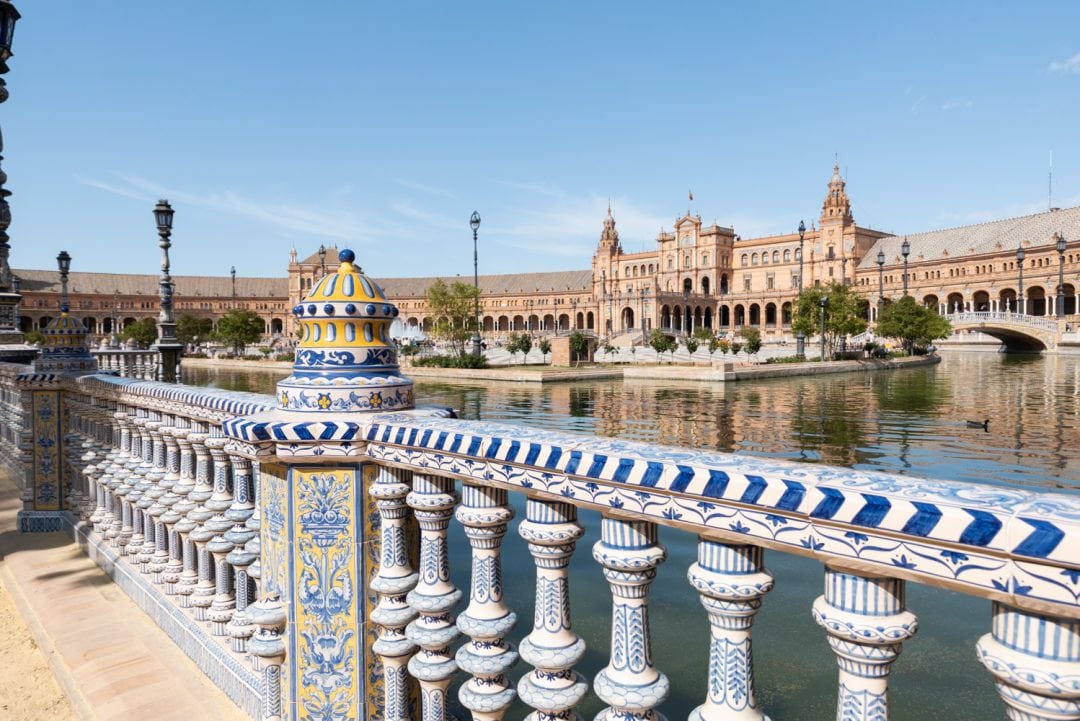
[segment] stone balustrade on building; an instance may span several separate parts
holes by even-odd
[[[656,720],[673,689],[702,699],[691,718],[707,721],[767,718],[754,685],[752,622],[782,578],[770,573],[767,553],[809,556],[822,564],[823,592],[805,611],[821,627],[837,662],[837,720],[881,721],[887,718],[889,668],[918,629],[917,610],[906,606],[906,584],[929,584],[992,600],[993,611],[974,653],[992,676],[1011,720],[1080,719],[1080,501],[1072,495],[914,478],[458,419],[447,409],[414,409],[411,382],[400,376],[385,330],[396,311],[342,251],[342,267],[319,282],[296,312],[304,333],[293,374],[279,384],[277,397],[159,383],[107,374],[36,373],[0,365],[0,454],[24,485],[23,531],[65,528],[237,703],[257,720],[345,718],[449,720],[452,688],[475,719],[502,720],[513,702],[525,703],[536,721],[580,718],[578,708],[593,696],[606,706],[597,718]],[[667,555],[658,531],[696,536],[698,557],[686,570],[686,594],[697,594],[705,612],[680,623],[709,637],[706,687],[688,690],[653,663],[649,591]],[[600,539],[590,552],[610,591],[611,654],[593,679],[580,672],[587,645],[571,623],[572,587],[582,568],[571,568],[586,510],[601,513]],[[523,637],[511,632],[528,611],[508,606],[502,570],[508,559],[535,567],[533,625]],[[469,543],[469,563],[454,563],[447,549],[456,523]]]

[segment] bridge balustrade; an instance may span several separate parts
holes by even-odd
[[[1010,719],[1078,719],[1080,714],[1080,505],[1075,496],[896,476],[463,420],[430,410],[320,416],[300,425],[274,422],[272,397],[98,375],[70,378],[22,373],[6,365],[0,368],[0,451],[8,467],[22,470],[25,520],[52,515],[237,703],[258,719],[364,718],[446,720],[451,682],[464,677],[458,698],[476,719],[500,720],[517,697],[538,721],[578,718],[576,709],[591,692],[608,705],[598,718],[663,719],[660,709],[675,680],[652,663],[649,590],[666,555],[657,530],[697,535],[698,559],[685,572],[705,610],[698,627],[710,635],[708,684],[692,719],[766,719],[755,692],[751,640],[754,617],[777,582],[766,566],[766,551],[812,556],[824,565],[824,591],[807,611],[823,629],[838,662],[838,720],[885,720],[889,669],[919,624],[904,598],[908,581],[942,586],[993,600],[993,616],[975,652],[994,678]],[[611,589],[611,653],[606,666],[591,680],[576,670],[587,649],[571,623],[571,561],[583,534],[580,509],[601,511],[601,539],[590,552]],[[503,554],[531,559],[535,573],[533,626],[516,649],[507,639],[518,615],[504,600]],[[60,432],[54,440],[63,465],[59,487],[42,496],[40,442],[55,427],[57,405],[36,402],[38,393],[58,393]],[[451,565],[447,537],[452,523],[460,524],[471,547],[470,568]],[[514,512],[509,494],[524,496],[525,514],[516,531],[522,541],[504,544]]]
[[[986,323],[990,322],[1019,325],[1051,331],[1058,331],[1059,323],[1056,318],[1029,315],[1008,311],[961,311],[945,315],[953,324],[972,323]]]

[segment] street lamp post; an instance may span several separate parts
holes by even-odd
[[[1055,234],[1056,243],[1055,248],[1059,255],[1059,274],[1057,290],[1056,311],[1057,318],[1063,318],[1065,314],[1064,301],[1065,301],[1064,290],[1064,255],[1066,248],[1066,242],[1062,234],[1059,232]]]
[[[803,277],[804,263],[803,259],[804,239],[806,228],[804,221],[801,219],[798,227],[799,239],[799,251],[798,296],[796,303],[796,312],[800,304],[803,287]],[[800,359],[805,359],[805,336],[800,327],[796,332],[796,357]]]
[[[1025,257],[1025,252],[1022,246],[1017,249],[1016,255],[1018,270],[1017,312],[1022,316],[1025,312],[1025,303],[1023,285],[1023,265]]]
[[[68,279],[71,263],[71,257],[66,250],[62,250],[57,257],[58,268],[61,282],[61,290],[60,309],[61,313],[68,313],[70,309],[68,293]]]
[[[640,297],[640,320],[642,335],[642,341],[643,345],[647,343],[645,316],[645,308],[646,288],[642,286],[639,293]]]
[[[480,226],[481,219],[478,212],[474,211],[470,218],[470,226],[472,230],[474,245],[474,288],[475,292],[474,305],[474,332],[472,336],[472,354],[479,357],[481,353],[480,318],[479,309],[478,264],[478,251],[477,246],[478,230]]]
[[[155,344],[160,357],[161,366],[159,379],[168,383],[178,382],[177,370],[182,346],[176,335],[176,324],[173,314],[173,284],[169,272],[170,264],[168,251],[171,245],[170,240],[174,211],[166,200],[159,200],[153,211],[159,235],[159,245],[162,251],[161,276],[159,281],[160,305],[158,324],[158,338]]]
[[[821,355],[820,359],[823,363],[826,359],[826,348],[825,325],[825,318],[829,300],[827,296],[822,296],[820,300],[820,326],[821,348]]]
[[[11,220],[10,208],[7,199],[12,193],[3,187],[7,175],[0,169],[0,345],[22,345],[23,338],[18,326],[18,306],[21,296],[9,265],[9,237],[7,233]],[[2,76],[8,72],[7,60],[12,56],[11,48],[16,21],[20,18],[20,14],[9,0],[0,0],[0,104],[7,100],[8,94],[5,81]],[[0,154],[3,150],[2,134],[0,134]],[[8,360],[22,360],[10,356]]]
[[[576,310],[578,302],[577,298],[573,297],[571,300],[572,314],[570,326],[571,326],[571,330],[576,331],[579,329],[576,316]]]
[[[231,280],[231,294],[234,299],[236,298],[236,270],[235,266],[231,266],[230,270]]]
[[[326,276],[326,267],[325,260],[327,252],[325,246],[321,244],[318,251],[318,254],[320,258],[320,270],[321,268],[320,278]]]
[[[114,292],[113,306],[110,327],[111,330],[108,345],[109,349],[115,349],[119,348],[119,336],[117,326],[120,307],[119,294],[118,288]]]
[[[885,255],[883,250],[879,250],[876,259],[877,264],[879,268],[879,288],[878,311],[880,315],[880,311],[884,304],[883,285],[883,268],[885,261]]]
[[[901,251],[903,258],[903,294],[906,298],[908,294],[908,257],[910,253],[910,243],[905,236],[901,246]]]

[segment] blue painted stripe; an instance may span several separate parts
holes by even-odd
[[[371,441],[376,439],[380,427],[377,425],[372,425],[369,430],[367,435],[366,440]]]
[[[536,463],[542,448],[541,444],[535,443],[530,443],[528,453],[524,462],[527,465],[536,465]]]
[[[380,440],[383,442],[388,442],[391,434],[393,431],[393,427],[388,425],[383,429],[383,433]]]
[[[672,483],[670,490],[680,492],[685,491],[694,478],[695,474],[694,469],[686,466],[677,465],[679,473]],[[646,472],[641,485],[655,487],[660,479],[664,469],[663,464],[656,462],[648,462]]]
[[[851,522],[857,525],[876,528],[884,519],[891,508],[891,503],[886,497],[873,494],[862,494],[863,499],[867,502],[858,512]]]
[[[801,483],[790,480],[782,480],[787,488],[783,495],[776,504],[775,508],[779,509],[792,511],[796,510],[802,502],[805,495],[805,486]]]
[[[702,492],[704,496],[719,498],[723,497],[730,479],[726,473],[715,469],[709,469],[709,478]]]
[[[587,477],[595,479],[599,478],[607,461],[607,455],[598,454],[594,455],[592,463],[586,473]]]
[[[974,518],[973,522],[968,525],[960,536],[959,542],[964,544],[982,547],[988,545],[1001,529],[1002,525],[1001,521],[988,512],[964,508],[963,510]]]
[[[547,460],[544,464],[546,468],[553,470],[557,469],[557,465],[561,459],[562,453],[562,449],[559,447],[552,447],[551,453],[549,455]]]
[[[404,441],[406,429],[408,428],[402,427],[399,428],[395,438],[395,443],[401,445]]]
[[[428,446],[432,433],[432,429],[428,429],[423,432],[420,440],[419,445],[426,447]]]
[[[447,431],[441,431],[438,436],[434,447],[438,450],[443,450],[446,441],[449,435]]]
[[[304,423],[293,426],[293,431],[298,438],[302,440],[314,440],[314,436],[308,429],[309,423]]]
[[[498,438],[494,438],[488,448],[485,454],[485,458],[490,459],[496,458],[502,442],[502,439]]]
[[[449,449],[450,452],[457,453],[463,440],[463,434],[454,434],[454,439]]]
[[[482,438],[478,436],[472,436],[466,454],[472,456],[478,456],[479,454],[482,443]]]
[[[749,483],[748,487],[739,500],[745,503],[756,503],[765,490],[767,483],[765,479],[759,476],[747,475],[746,477]]]
[[[619,460],[619,462],[614,474],[613,480],[620,483],[625,483],[628,481],[630,474],[634,468],[635,464],[633,460],[624,458]]]
[[[346,430],[341,436],[341,440],[351,440],[355,437],[357,432],[360,428],[359,426],[353,425]]]
[[[320,440],[327,440],[332,439],[337,429],[337,424],[330,422],[324,422],[324,428],[322,432],[319,437]]]
[[[829,488],[819,488],[820,492],[825,496],[811,512],[810,516],[814,518],[831,519],[843,505],[844,497],[842,492],[838,490]]]
[[[1014,554],[1040,558],[1045,558],[1050,555],[1063,539],[1065,534],[1060,528],[1047,521],[1030,519],[1021,517],[1019,519],[1036,529],[1028,536],[1013,550]]]
[[[907,522],[901,531],[904,533],[924,537],[928,536],[940,520],[942,513],[938,507],[932,504],[921,502],[912,502],[912,505],[916,507],[917,511]]]
[[[517,456],[520,451],[520,442],[517,440],[513,440],[511,443],[506,455],[506,461],[516,461]]]
[[[580,451],[575,450],[570,452],[570,459],[565,469],[566,474],[575,474],[580,464],[582,455]]]

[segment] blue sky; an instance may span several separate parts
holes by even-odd
[[[52,268],[60,248],[72,253],[74,270],[157,273],[159,256],[151,211],[157,197],[168,197],[176,210],[172,271],[183,274],[282,276],[292,245],[305,255],[323,244],[353,247],[367,273],[378,276],[472,273],[469,213],[480,211],[480,273],[587,268],[610,198],[626,251],[653,248],[657,231],[686,210],[688,189],[704,221],[732,225],[744,238],[785,231],[816,218],[837,153],[859,223],[901,234],[1045,210],[1049,154],[1054,157],[1054,205],[1080,205],[1080,3],[658,3],[654,2],[428,3],[131,0],[16,2],[20,10],[2,119],[12,215],[12,266]]]

